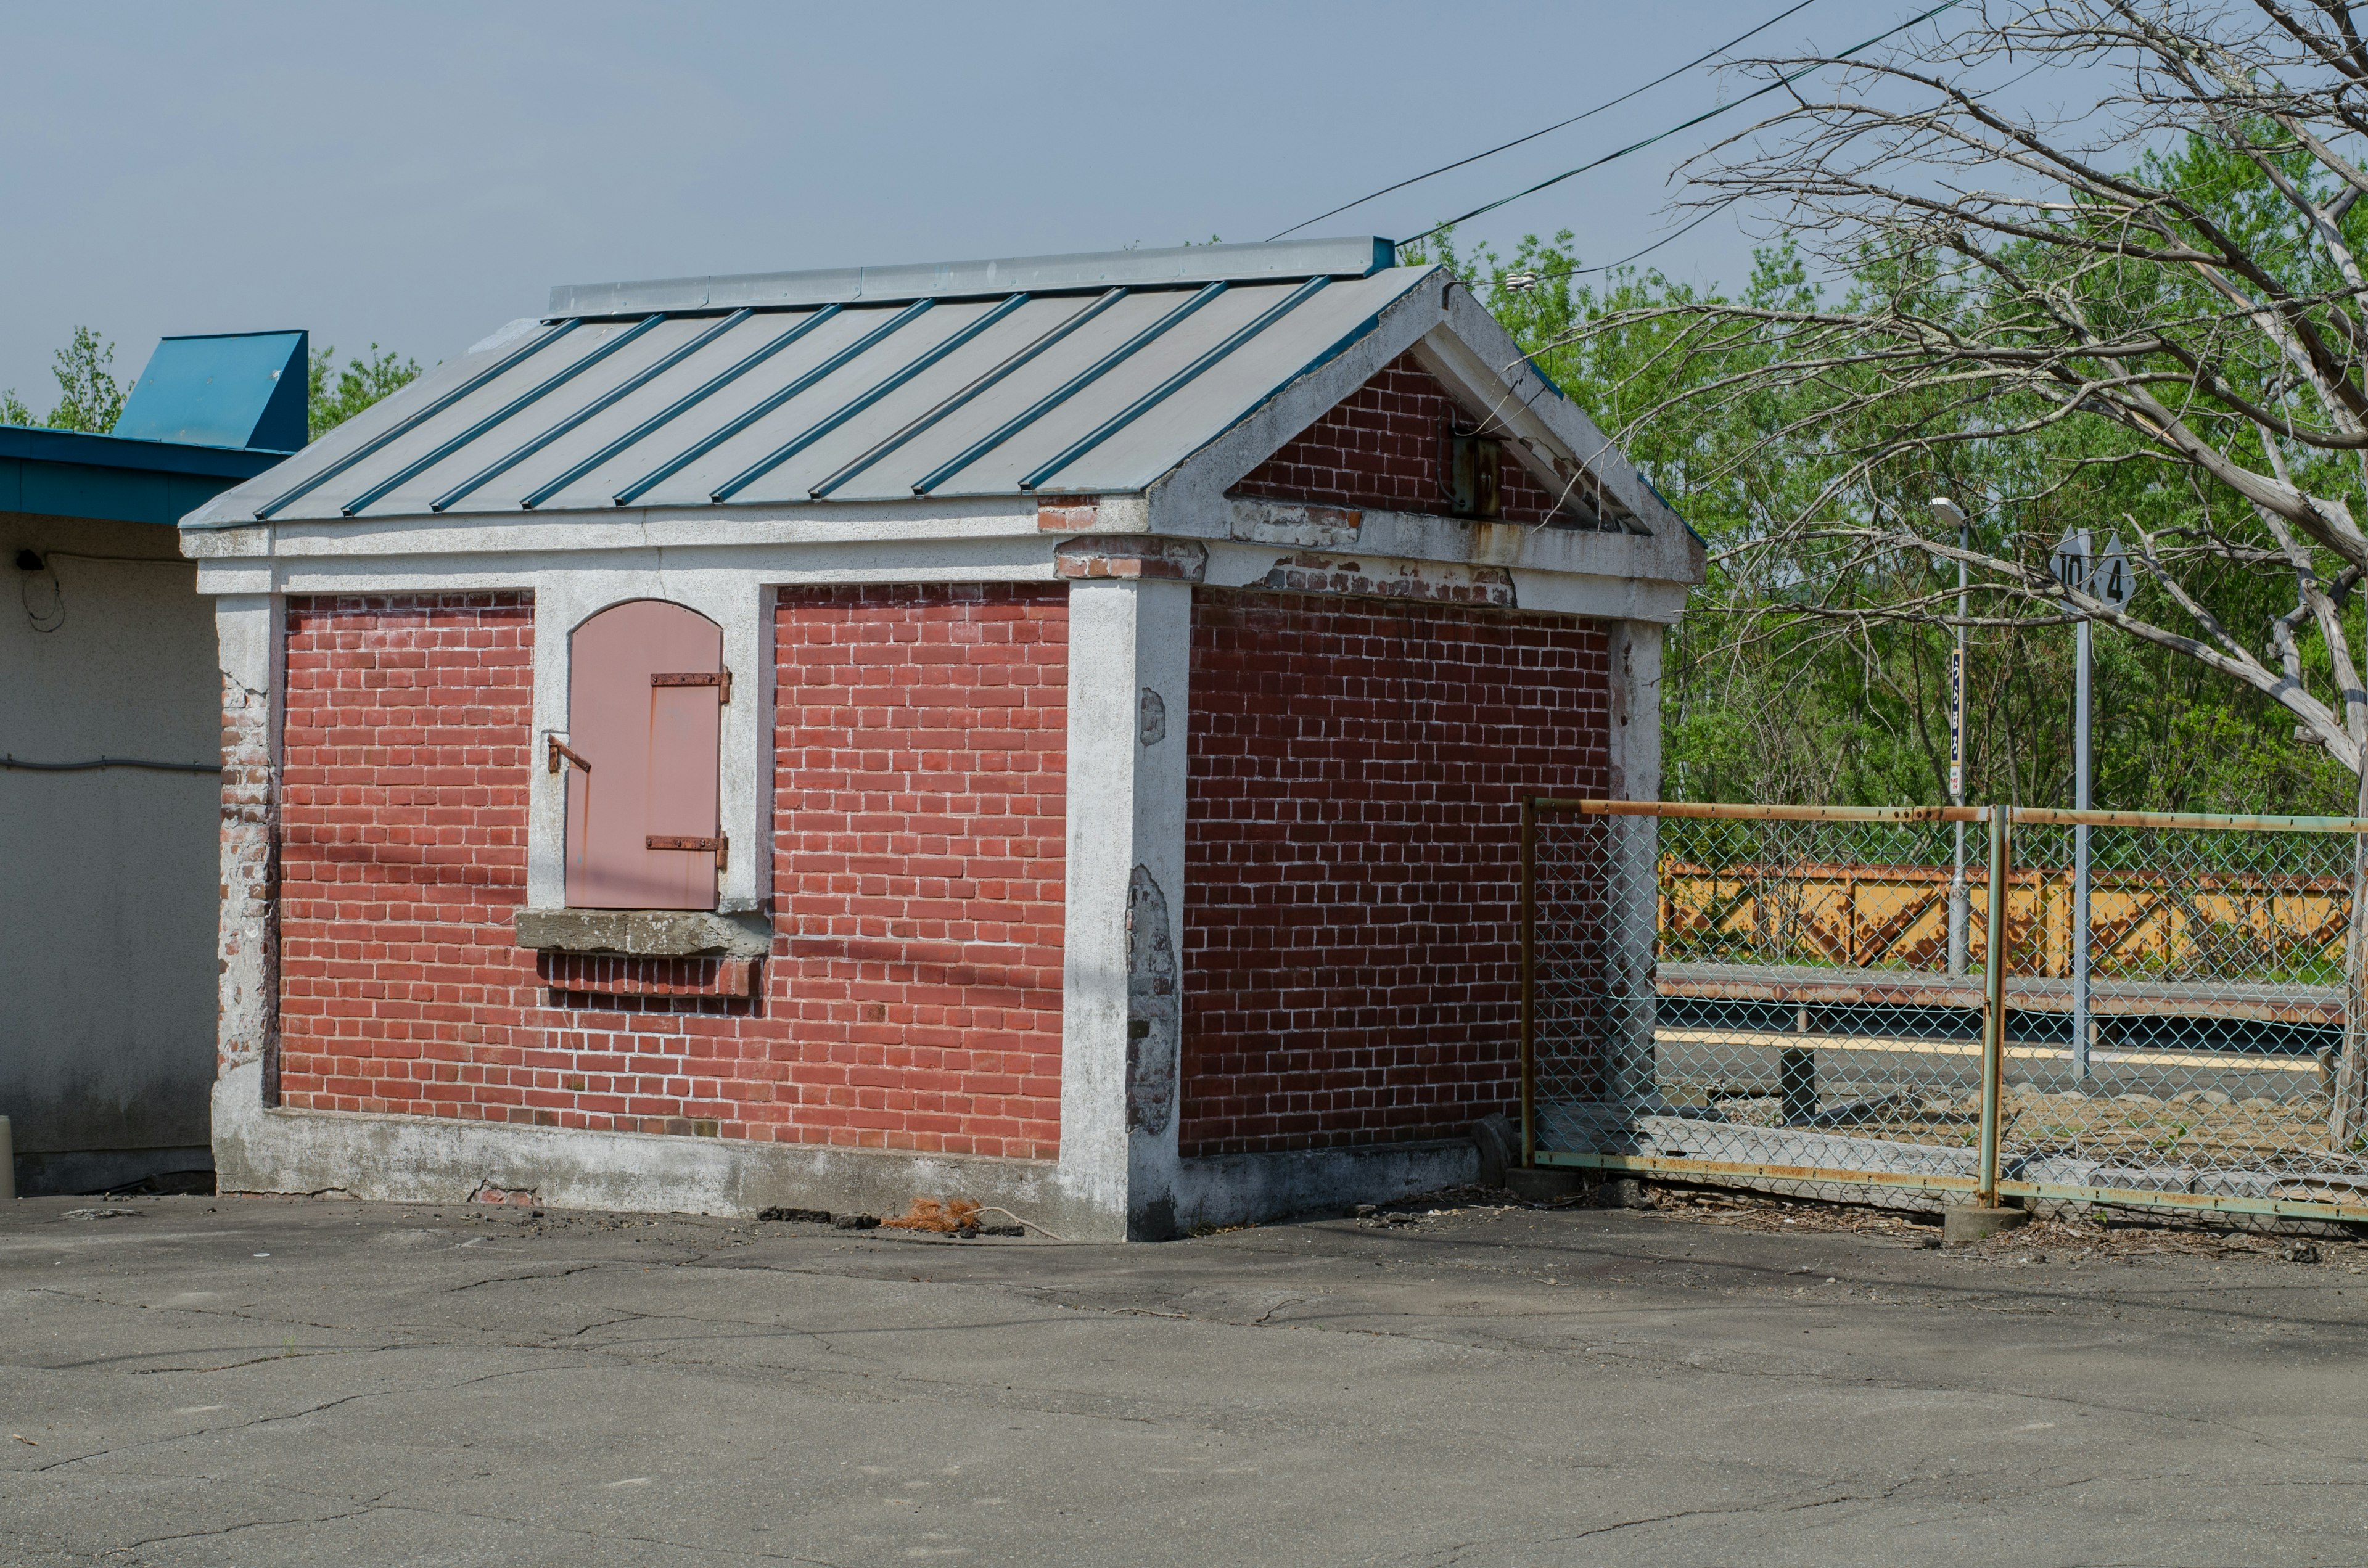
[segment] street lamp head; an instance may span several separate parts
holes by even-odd
[[[1964,528],[1967,522],[1966,515],[1952,498],[1937,496],[1929,500],[1928,505],[1937,520],[1948,528]]]

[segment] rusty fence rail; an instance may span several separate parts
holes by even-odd
[[[2361,910],[2368,820],[1971,808],[1821,808],[1536,799],[1523,802],[1521,1039],[1524,1158],[1531,1163],[1667,1174],[1837,1197],[1880,1187],[1919,1205],[2015,1199],[2186,1210],[2293,1219],[2368,1221],[2368,1042],[2362,1040]]]

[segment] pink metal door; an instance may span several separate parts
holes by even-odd
[[[723,670],[721,628],[695,611],[662,601],[637,599],[602,610],[578,626],[572,637],[568,745],[589,767],[567,767],[566,899],[575,908],[713,909],[717,900],[717,871],[725,847],[719,828],[720,706],[729,699],[729,676]]]

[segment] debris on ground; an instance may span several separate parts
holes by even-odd
[[[1941,1214],[1724,1189],[1678,1187],[1640,1178],[1612,1177],[1589,1190],[1532,1205],[1498,1189],[1462,1187],[1416,1195],[1387,1204],[1356,1204],[1348,1216],[1367,1228],[1397,1228],[1452,1214],[1609,1208],[1647,1210],[1676,1222],[1713,1225],[1768,1233],[1848,1233],[1926,1250],[1941,1246]],[[2226,1225],[2205,1225],[2116,1211],[2060,1212],[1958,1250],[1956,1256],[2020,1262],[2124,1260],[2154,1256],[2216,1258],[2248,1257],[2301,1266],[2328,1265],[2368,1273],[2368,1233],[2347,1239],[2306,1239]]]
[[[113,1207],[84,1208],[66,1211],[61,1218],[67,1221],[87,1221],[135,1216],[140,1211],[132,1208]]]
[[[964,1199],[943,1199],[924,1197],[915,1199],[905,1214],[880,1221],[882,1228],[948,1234],[976,1234],[981,1206],[977,1201]]]
[[[776,1206],[764,1209],[757,1215],[758,1221],[830,1225],[835,1222],[832,1211],[820,1209]]]

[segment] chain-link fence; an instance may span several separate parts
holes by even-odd
[[[2157,1206],[2305,1218],[2368,1219],[2368,1152],[2354,919],[2368,825],[2347,819],[2245,818],[1959,808],[1812,808],[1536,801],[1524,806],[1524,1142],[1536,1163],[1657,1171],[1839,1196],[1855,1187],[1907,1188],[1921,1203],[2008,1199]]]

